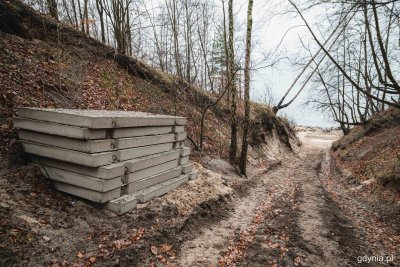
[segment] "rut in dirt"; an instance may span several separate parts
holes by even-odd
[[[285,266],[350,266],[354,265],[356,255],[362,244],[355,242],[353,227],[334,205],[322,186],[320,180],[325,175],[321,171],[321,163],[326,162],[324,150],[305,147],[299,156],[291,156],[282,162],[281,166],[276,167],[267,173],[255,178],[253,182],[245,195],[237,195],[232,198],[232,209],[227,217],[206,226],[198,225],[196,237],[181,244],[178,257],[179,266],[215,266],[219,265],[232,266],[272,266],[276,265]]]

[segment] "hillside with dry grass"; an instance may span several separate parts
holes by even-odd
[[[337,158],[337,162],[342,168],[350,171],[352,177],[359,183],[370,181],[376,182],[376,186],[380,186],[400,190],[400,110],[396,109],[389,109],[376,115],[364,125],[355,127],[349,133],[333,144],[333,149]]]

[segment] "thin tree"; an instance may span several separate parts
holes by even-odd
[[[248,135],[250,124],[250,104],[251,106],[250,99],[250,74],[251,52],[252,25],[253,23],[252,16],[253,4],[253,0],[249,0],[248,3],[247,21],[246,40],[245,64],[244,73],[244,97],[245,113],[243,129],[242,146],[240,159],[239,164],[240,173],[246,175],[247,164],[248,142]]]
[[[231,100],[231,139],[229,157],[231,163],[236,163],[237,146],[237,120],[236,116],[237,108],[236,100],[237,94],[235,79],[234,75],[236,75],[235,68],[234,40],[234,30],[233,7],[233,0],[228,0],[228,7],[229,27],[228,32],[229,36],[228,41],[228,55],[229,67],[228,71],[231,82],[230,86]]]
[[[57,1],[55,0],[47,0],[47,3],[50,15],[51,15],[51,17],[58,21],[59,20],[58,13]]]

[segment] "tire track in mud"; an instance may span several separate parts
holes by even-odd
[[[253,185],[245,196],[234,198],[233,208],[226,218],[208,226],[203,230],[199,224],[200,234],[194,239],[183,243],[180,248],[179,258],[179,266],[353,266],[356,262],[355,256],[362,246],[355,238],[352,224],[341,213],[322,186],[319,179],[321,165],[324,155],[321,150],[317,149],[304,148],[300,158],[293,157],[275,169],[262,176],[258,177],[259,181]]]
[[[275,203],[280,202],[287,202],[290,198],[294,200],[294,195],[296,190],[296,186],[291,180],[287,170],[297,159],[294,156],[292,161],[284,163],[284,166],[280,166],[257,178],[258,180],[248,191],[243,197],[238,197],[234,198],[233,208],[228,217],[205,229],[198,229],[203,232],[194,239],[183,243],[180,248],[179,263],[180,266],[204,266],[233,265],[240,260],[254,239],[260,225],[271,216],[275,216],[283,212],[281,208],[275,207]],[[266,243],[278,247],[277,243],[270,240]]]

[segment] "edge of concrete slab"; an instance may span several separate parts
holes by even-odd
[[[102,129],[91,129],[74,126],[61,124],[58,123],[35,120],[27,118],[16,117],[13,122],[15,128],[23,129],[32,131],[37,132],[66,137],[80,139],[105,139],[107,136],[106,130]]]
[[[72,185],[63,183],[61,182],[54,181],[55,186],[58,190],[78,197],[92,201],[98,203],[105,203],[109,201],[120,197],[121,195],[121,188],[117,188],[106,192],[99,192],[92,190],[87,189]]]
[[[162,196],[163,195],[175,189],[188,181],[189,177],[188,175],[181,175],[181,176],[153,186],[134,193],[137,197],[140,203],[143,203],[148,201],[156,197]]]
[[[113,163],[112,164],[98,167],[89,167],[76,164],[54,159],[39,156],[35,155],[31,155],[31,161],[39,165],[44,165],[61,169],[71,172],[75,173],[89,176],[102,179],[111,179],[119,176],[123,176],[125,172],[125,167],[123,162]]]
[[[43,166],[39,166],[42,171],[42,173],[46,175],[49,179],[68,184],[88,189],[99,192],[106,192],[112,190],[116,188],[121,187],[122,183],[122,177],[117,177],[110,179],[106,180],[79,174],[74,173],[64,170],[52,167],[41,165]]]
[[[139,191],[157,184],[159,184],[171,179],[175,178],[181,175],[181,168],[179,167],[157,174],[153,175],[149,177],[127,184],[123,187],[123,193],[130,194]]]
[[[129,195],[125,195],[121,197],[113,200],[112,200],[106,204],[105,208],[119,215],[121,215],[133,209],[137,206],[138,201],[136,197],[137,196]]]
[[[41,156],[77,164],[90,167],[97,167],[106,165],[110,164],[114,162],[114,153],[112,152],[93,153],[93,154],[79,152],[77,151],[60,148],[41,144],[34,143],[26,141],[21,141],[25,151],[27,153]]]

